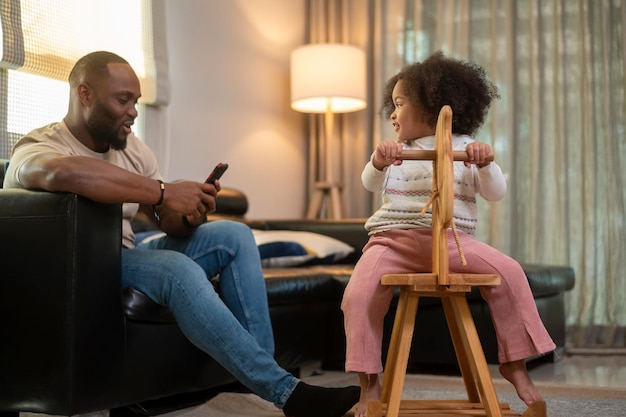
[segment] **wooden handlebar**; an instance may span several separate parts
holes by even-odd
[[[401,154],[397,159],[406,160],[436,160],[436,150],[403,150]],[[454,161],[468,161],[468,156],[466,151],[460,150],[452,151]],[[492,150],[487,156],[485,160],[491,162],[496,158]]]

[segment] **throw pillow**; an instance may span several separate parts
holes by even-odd
[[[263,267],[287,267],[315,263],[333,263],[344,258],[354,251],[353,247],[337,239],[321,234],[305,231],[275,230],[259,230],[253,229],[253,234],[261,255],[261,259]]]
[[[252,231],[259,251],[263,267],[289,267],[313,264],[325,264],[337,262],[355,251],[353,247],[337,239],[321,234],[305,231],[275,230],[261,230],[253,229]],[[136,233],[136,245],[142,242],[146,243],[153,239],[161,237],[165,234],[159,230]]]

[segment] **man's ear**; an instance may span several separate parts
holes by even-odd
[[[90,86],[84,83],[82,83],[77,86],[77,94],[79,99],[83,105],[88,106],[90,105],[93,99],[93,91]]]

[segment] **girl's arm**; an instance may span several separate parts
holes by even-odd
[[[396,141],[384,141],[378,144],[369,161],[366,165],[361,176],[363,185],[368,191],[375,192],[380,191],[383,185],[388,165],[398,165],[402,164],[402,160],[398,159],[402,152],[402,144]]]
[[[475,168],[478,171],[476,188],[479,195],[488,201],[497,201],[504,197],[507,189],[506,179],[500,167],[494,162],[492,162],[481,168]]]
[[[387,171],[386,166],[383,170],[379,170],[375,168],[371,160],[370,160],[363,169],[361,177],[364,188],[371,192],[377,192],[381,190],[387,173],[385,172]]]

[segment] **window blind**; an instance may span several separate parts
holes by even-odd
[[[1,67],[25,72],[57,80],[66,81],[72,67],[79,57],[96,50],[106,50],[116,53],[128,60],[135,70],[141,82],[142,92],[141,102],[147,104],[165,104],[167,98],[163,95],[157,96],[157,72],[154,48],[153,2],[148,0],[6,0],[0,3],[0,23],[2,27],[2,58],[0,62]]]

